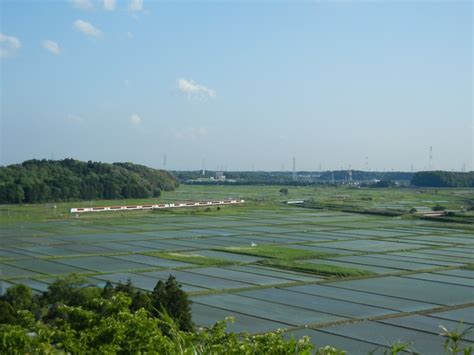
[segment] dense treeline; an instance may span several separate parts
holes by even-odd
[[[474,187],[474,172],[458,172],[436,171],[427,171],[423,172],[418,172],[412,177],[411,184],[415,186],[426,187]]]
[[[171,276],[166,282],[159,281],[151,293],[136,290],[131,283],[113,285],[109,282],[102,288],[87,284],[86,280],[77,275],[70,275],[51,284],[46,292],[35,296],[29,286],[17,285],[8,288],[4,296],[0,297],[0,354],[184,354],[310,354],[312,346],[307,337],[300,340],[285,340],[281,332],[271,333],[255,336],[239,335],[226,332],[225,322],[218,323],[211,328],[196,330],[191,320],[190,302],[186,293],[182,291],[175,278]],[[344,354],[336,351],[329,352],[324,351],[317,354]]]
[[[410,180],[414,174],[410,172],[390,171],[391,172],[370,171],[352,170],[352,179],[356,181],[377,180],[382,180],[386,181],[395,180]],[[348,172],[345,170],[338,170],[336,171],[329,171],[322,173],[319,179],[322,180],[331,180],[334,173],[334,180],[348,180]]]
[[[346,170],[338,170],[336,171],[315,172],[307,171],[297,171],[295,178],[292,172],[286,171],[275,171],[271,172],[261,171],[225,171],[226,179],[233,181],[218,181],[202,180],[202,178],[209,178],[214,176],[216,172],[210,171],[206,171],[204,177],[201,171],[176,171],[172,173],[183,183],[202,184],[213,184],[254,185],[275,185],[304,186],[318,184],[330,184],[333,180],[337,183],[343,183],[349,180],[349,172]],[[404,180],[409,181],[412,177],[414,173],[406,172],[372,172],[352,170],[352,180],[357,181],[384,180]]]
[[[31,160],[18,164],[0,167],[0,203],[31,203],[105,199],[136,198],[159,197],[162,190],[168,191],[178,187],[178,182],[173,175],[165,171],[152,169],[144,166],[130,163],[115,163],[111,164],[91,161],[85,162],[72,159],[65,159],[60,161],[48,160]]]

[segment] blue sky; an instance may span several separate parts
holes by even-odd
[[[311,170],[348,168],[365,169],[367,156],[369,170],[423,170],[428,166],[429,146],[433,147],[433,168],[452,170],[473,169],[472,17],[474,5],[469,1],[378,1],[372,2],[350,1],[172,1],[109,0],[43,1],[1,0],[0,56],[1,74],[1,139],[0,164],[5,165],[33,158],[72,158],[101,161],[129,161],[162,168],[165,153],[169,169],[199,169],[203,158],[208,169],[248,170],[252,168],[266,170],[290,169],[292,156],[296,157],[297,169]]]

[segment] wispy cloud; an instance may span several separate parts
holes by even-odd
[[[129,10],[133,12],[138,12],[143,11],[143,0],[131,0],[129,4]]]
[[[20,40],[16,37],[7,35],[0,32],[0,58],[8,58],[13,57],[18,49],[20,49],[21,45],[21,44]]]
[[[110,11],[114,11],[116,7],[116,0],[103,0],[103,5],[104,9]]]
[[[78,31],[86,35],[94,37],[98,37],[102,35],[102,32],[91,24],[85,21],[79,19],[74,22],[74,23],[73,27]]]
[[[58,44],[55,42],[51,40],[43,40],[42,43],[43,48],[56,55],[60,53],[61,50]]]
[[[203,137],[207,135],[207,129],[204,127],[197,127],[189,126],[175,131],[175,138],[179,140],[196,140]]]
[[[130,116],[129,120],[132,125],[137,126],[141,125],[142,121],[142,118],[136,113],[135,113]]]
[[[129,31],[126,33],[126,34],[129,39],[133,39],[134,37],[133,33]]]
[[[216,93],[215,90],[209,88],[203,85],[196,83],[192,80],[188,80],[183,78],[177,80],[178,89],[185,94],[190,98],[210,98],[212,99],[216,97]]]
[[[83,117],[73,114],[69,114],[65,117],[65,121],[71,123],[82,123],[84,121]]]
[[[92,4],[90,0],[71,0],[72,3],[74,7],[83,10],[90,10],[94,9],[94,5]]]

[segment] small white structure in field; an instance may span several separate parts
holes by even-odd
[[[290,201],[287,201],[286,203],[291,205],[292,204],[302,204],[306,201],[304,200],[294,200]]]

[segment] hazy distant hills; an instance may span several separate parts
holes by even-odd
[[[348,170],[336,170],[332,171],[295,171],[294,173],[290,171],[231,171],[221,172],[225,177],[225,179],[218,179],[215,171],[192,171],[174,171],[173,173],[181,182],[189,184],[213,184],[236,185],[296,185],[294,186],[344,184],[364,186],[371,186],[378,181],[387,182],[376,187],[388,186],[397,186],[392,182],[397,182],[399,186],[436,187],[474,187],[474,172],[423,171],[419,172],[412,172],[392,171],[388,172],[374,171]]]
[[[167,171],[149,168],[145,166],[129,163],[116,163],[112,164],[88,161],[84,162],[72,159],[57,160],[29,160],[19,164],[0,167],[0,203],[30,203],[84,200],[158,197],[162,190],[168,191],[176,188],[179,184],[176,178]]]

